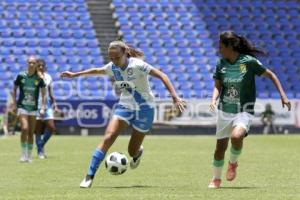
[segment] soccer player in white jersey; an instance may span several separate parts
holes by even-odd
[[[54,122],[54,112],[58,110],[55,98],[54,99],[52,83],[53,83],[51,76],[46,72],[46,64],[44,60],[40,59],[38,61],[38,75],[44,80],[46,87],[46,108],[44,116],[41,116],[38,111],[37,117],[36,130],[35,129],[36,138],[36,142],[38,158],[43,159],[47,158],[44,151],[44,147],[47,142],[53,134],[55,134],[56,130]],[[38,107],[40,109],[41,102],[41,98],[39,98],[39,102]],[[54,107],[54,111],[53,110]]]
[[[128,147],[128,152],[132,159],[129,166],[133,169],[138,166],[143,152],[143,148],[142,143],[146,134],[151,128],[154,116],[154,110],[153,106],[154,98],[149,85],[148,76],[149,75],[159,78],[164,84],[170,93],[177,109],[182,112],[186,103],[179,98],[167,75],[142,60],[144,55],[143,52],[137,50],[120,41],[114,41],[109,44],[108,52],[111,62],[100,68],[94,68],[75,73],[68,71],[61,73],[61,77],[67,77],[71,78],[81,76],[107,74],[115,79],[117,87],[118,87],[122,90],[120,100],[114,111],[114,114],[109,123],[105,132],[104,137],[97,147],[93,155],[87,175],[80,184],[80,187],[85,188],[91,187],[94,176],[100,164],[105,157],[105,155],[120,133],[130,125],[133,129]]]

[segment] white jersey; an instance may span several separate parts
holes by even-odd
[[[51,105],[49,93],[49,86],[52,85],[52,78],[49,74],[45,72],[44,75],[44,80],[46,87],[45,85],[46,95],[45,93],[46,101],[46,109],[51,108]],[[39,99],[38,108],[40,109],[42,104],[41,91],[39,95]]]
[[[127,108],[134,110],[139,110],[145,108],[153,108],[154,97],[149,84],[148,75],[153,67],[147,63],[140,59],[136,58],[129,58],[127,67],[123,69],[115,65],[111,62],[104,66],[107,74],[115,79],[115,87],[119,88],[122,92],[120,98],[119,104]]]

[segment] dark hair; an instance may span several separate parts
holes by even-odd
[[[45,60],[41,59],[37,59],[38,66],[39,65],[43,65],[45,68],[46,66]]]
[[[144,58],[144,54],[143,52],[136,49],[130,45],[129,45],[122,41],[118,40],[116,41],[114,41],[109,44],[109,49],[116,48],[120,48],[123,52],[127,51],[127,55],[128,59],[130,57],[134,57],[142,59]]]
[[[220,42],[222,42],[227,48],[227,46],[231,46],[233,49],[233,50],[242,54],[249,55],[255,57],[260,54],[261,55],[265,56],[266,54],[266,52],[262,50],[258,49],[254,46],[243,36],[241,36],[232,31],[225,31],[220,34],[219,37]]]

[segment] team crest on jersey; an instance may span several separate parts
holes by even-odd
[[[21,82],[23,85],[25,83],[25,79],[22,79]]]
[[[37,86],[39,82],[38,80],[37,80],[33,83]]]
[[[246,71],[246,65],[244,64],[240,64],[240,71],[241,73],[245,73]]]

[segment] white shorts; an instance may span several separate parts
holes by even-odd
[[[218,112],[217,121],[217,128],[216,135],[217,139],[229,138],[231,136],[232,128],[236,126],[238,126],[243,127],[246,131],[247,132],[249,131],[251,122],[252,115],[246,112],[238,113],[235,114],[231,113],[227,113],[219,110]]]
[[[18,108],[17,113],[18,116],[22,115],[35,116],[36,116],[37,112],[38,111],[28,111],[22,108]]]
[[[39,111],[41,110],[38,110],[37,114],[37,118],[35,119],[40,120],[49,120],[54,119],[54,113],[52,108],[47,108],[45,111],[45,113],[43,117],[42,118]]]

